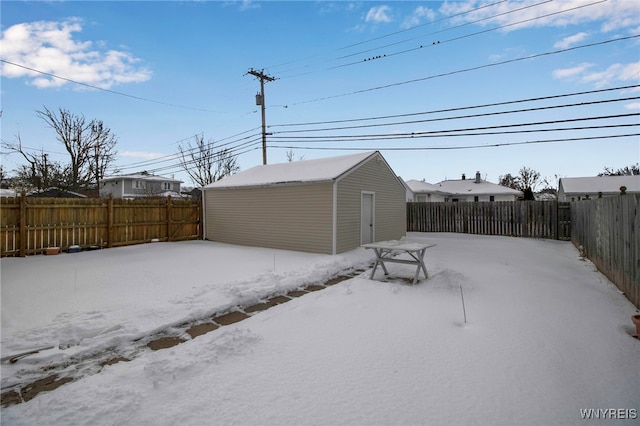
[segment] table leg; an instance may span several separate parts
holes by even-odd
[[[385,274],[386,275],[390,275],[389,274],[384,263],[384,251],[381,249],[374,249],[374,251],[376,255],[376,260],[369,279],[373,280],[376,270],[379,264],[381,266]]]
[[[420,265],[422,268],[424,272],[426,280],[427,278],[428,280],[428,273],[426,267],[426,266],[424,263],[424,256],[426,251],[426,247],[425,249],[421,250],[420,257],[419,262],[420,260]]]

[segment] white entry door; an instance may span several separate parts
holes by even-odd
[[[368,192],[361,192],[361,244],[365,244],[374,242],[374,234],[375,230],[374,227],[375,219],[374,214],[375,210],[374,201],[374,193]]]

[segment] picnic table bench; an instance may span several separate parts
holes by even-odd
[[[386,241],[363,244],[362,248],[375,250],[376,260],[369,279],[373,279],[378,265],[382,266],[385,275],[389,275],[388,271],[385,266],[385,262],[389,262],[416,265],[416,270],[413,282],[414,285],[417,281],[421,270],[424,272],[425,278],[429,278],[424,261],[424,256],[427,249],[435,246],[437,244],[429,243],[405,242],[394,240]],[[413,259],[398,259],[394,257],[399,253],[406,253]]]

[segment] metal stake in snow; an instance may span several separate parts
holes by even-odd
[[[462,303],[464,318],[464,322],[466,325],[467,321],[466,316],[466,312],[464,300],[463,291],[462,286],[460,286],[460,290]]]

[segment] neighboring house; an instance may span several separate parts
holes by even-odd
[[[336,254],[354,249],[367,242],[398,239],[406,234],[406,189],[380,153],[376,151],[329,158],[257,166],[203,187],[204,223],[204,239],[226,243],[319,253]]]
[[[81,194],[76,192],[66,190],[58,188],[48,188],[41,190],[33,191],[26,194],[27,197],[53,198],[87,198],[86,195]]]
[[[609,176],[587,177],[561,178],[559,181],[558,201],[575,201],[620,195],[622,186],[626,187],[626,194],[640,193],[640,175],[628,175],[626,176]]]
[[[538,201],[557,201],[557,197],[555,194],[547,192],[542,192],[535,194],[535,200]]]
[[[10,189],[0,188],[0,197],[16,197],[17,195],[16,191]]]
[[[461,180],[447,180],[434,184],[412,180],[407,182],[413,193],[413,201],[418,202],[463,202],[486,201],[515,201],[524,196],[522,192],[511,188],[489,182],[481,179],[480,172],[476,172],[475,179],[467,179],[463,173]]]
[[[165,197],[169,196],[176,197],[181,197],[180,192],[180,186],[182,181],[176,179],[153,175],[145,172],[140,173],[115,176],[104,178],[100,183],[100,197],[108,197],[129,199],[155,197]]]
[[[443,202],[450,194],[443,192],[438,186],[422,181],[410,180],[406,182],[410,190],[407,197],[407,201],[412,202]]]
[[[183,198],[192,199],[200,199],[202,196],[202,192],[201,188],[192,188],[188,187],[182,189],[181,194]]]

